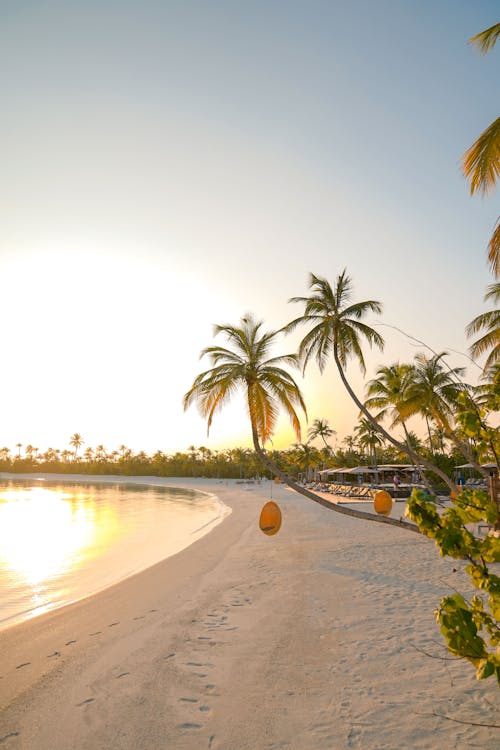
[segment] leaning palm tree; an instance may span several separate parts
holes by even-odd
[[[305,304],[304,314],[290,322],[284,329],[289,332],[301,325],[307,325],[311,327],[300,343],[298,355],[304,370],[312,358],[315,358],[321,373],[332,355],[344,386],[354,402],[363,414],[386,440],[437,475],[454,491],[455,487],[449,478],[441,469],[417,454],[410,446],[402,444],[385,430],[360,400],[353,390],[345,374],[345,369],[349,359],[355,357],[364,375],[366,368],[361,342],[365,340],[371,347],[375,346],[382,350],[385,343],[379,333],[362,321],[368,312],[378,314],[383,310],[379,301],[369,300],[352,303],[352,282],[345,269],[337,278],[334,288],[326,279],[310,274],[309,286],[313,293],[308,297],[292,297],[290,302]]]
[[[489,351],[484,367],[485,371],[500,360],[500,309],[496,309],[484,313],[478,316],[467,326],[466,331],[468,337],[478,333],[483,332],[483,334],[478,340],[474,342],[470,348],[470,353],[473,358],[479,357]],[[500,283],[495,283],[488,286],[487,291],[484,297],[485,301],[491,300],[496,304],[500,303]]]
[[[298,441],[301,436],[300,423],[297,408],[306,413],[306,407],[298,385],[283,366],[297,367],[297,355],[291,354],[270,357],[271,351],[281,331],[263,332],[261,321],[256,321],[251,314],[246,314],[237,326],[226,324],[214,326],[214,335],[223,334],[230,347],[211,346],[202,350],[200,357],[208,356],[213,367],[198,375],[183,400],[184,410],[197,403],[201,414],[207,421],[208,432],[216,412],[222,408],[239,389],[244,389],[255,451],[264,465],[275,475],[299,493],[331,510],[342,514],[405,528],[418,533],[417,527],[410,523],[366,513],[331,503],[322,497],[294,482],[271,459],[263,447],[271,439],[281,406],[287,413]]]
[[[478,191],[486,194],[494,188],[500,173],[500,118],[496,118],[486,129],[465,153],[463,157],[463,172],[470,182],[471,195]],[[495,25],[471,38],[469,41],[479,47],[482,52],[486,53],[493,48],[500,34],[500,23]],[[494,274],[498,277],[500,273],[500,222],[498,220],[488,246],[488,259]]]

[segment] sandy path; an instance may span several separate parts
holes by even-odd
[[[453,571],[453,562],[440,560],[431,543],[408,532],[346,518],[315,505],[281,487],[272,489],[283,510],[283,528],[276,537],[266,538],[257,528],[260,507],[269,497],[270,487],[198,482],[199,486],[216,492],[234,512],[211,533],[172,558],[89,599],[0,633],[0,748],[11,750],[218,750],[284,750],[481,748],[487,750],[500,747],[500,730],[456,724],[429,715],[432,711],[476,722],[500,724],[499,692],[492,680],[476,683],[472,669],[459,663],[430,659],[416,649],[442,654],[441,639],[432,615],[448,584],[463,588],[466,579]]]

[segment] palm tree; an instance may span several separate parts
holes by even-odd
[[[21,444],[20,442],[16,444],[16,446],[18,449],[18,457],[20,460],[21,456],[21,452],[22,442]]]
[[[358,440],[358,445],[361,450],[368,448],[369,454],[373,468],[377,471],[377,457],[376,448],[382,446],[384,441],[379,432],[367,418],[361,418],[354,430],[357,434]]]
[[[262,446],[271,438],[278,416],[279,406],[283,407],[290,420],[296,436],[300,442],[300,423],[296,408],[300,408],[306,415],[306,407],[298,385],[282,365],[297,366],[297,356],[293,354],[269,357],[280,331],[262,332],[262,321],[255,321],[252,315],[248,314],[241,319],[240,326],[218,325],[214,326],[214,335],[224,334],[231,348],[213,346],[203,349],[200,356],[208,356],[213,366],[196,377],[190,389],[183,398],[184,410],[196,401],[209,431],[214,415],[240,387],[245,393],[255,450],[261,461],[274,475],[278,476],[294,490],[329,509],[342,514],[398,526],[419,533],[417,527],[411,524],[333,504],[289,479],[271,459]]]
[[[469,337],[480,332],[484,332],[482,336],[471,345],[470,352],[472,357],[476,358],[489,351],[487,359],[484,366],[485,371],[500,360],[500,310],[496,309],[484,313],[476,317],[466,328],[466,332]],[[485,301],[491,300],[496,303],[500,303],[500,283],[494,283],[489,286],[484,297]]]
[[[471,195],[478,191],[485,194],[493,189],[500,174],[500,118],[496,118],[486,129],[465,153],[463,157],[463,172],[470,182]],[[469,41],[479,47],[482,52],[486,53],[493,48],[500,34],[500,23],[495,25],[471,38]],[[488,246],[488,259],[495,277],[500,275],[500,223],[498,220]]]
[[[415,356],[415,375],[412,389],[414,398],[420,403],[420,412],[426,420],[431,452],[433,451],[432,433],[429,422],[429,418],[433,420],[441,432],[456,445],[458,449],[471,463],[476,464],[475,458],[467,444],[459,439],[451,424],[453,417],[453,413],[459,394],[469,394],[469,389],[460,380],[464,373],[464,368],[459,367],[453,368],[442,365],[447,352],[438,353],[430,357],[421,352]],[[476,466],[479,472],[485,473],[480,467]]]
[[[294,452],[294,461],[299,469],[304,472],[306,480],[312,475],[312,468],[313,463],[317,465],[320,459],[318,450],[308,442],[306,443],[297,442],[293,444]]]
[[[212,368],[202,373],[195,379],[191,388],[184,396],[184,409],[197,401],[202,415],[207,421],[209,431],[215,412],[228,402],[239,386],[245,388],[255,450],[269,441],[276,425],[279,406],[283,406],[289,417],[296,436],[300,440],[300,423],[295,407],[300,407],[306,414],[306,409],[301,392],[291,375],[282,368],[281,364],[296,365],[296,355],[286,355],[266,359],[279,332],[261,333],[262,321],[256,322],[250,313],[241,319],[241,326],[219,325],[214,326],[214,336],[223,333],[233,349],[216,346],[206,347],[199,357],[208,356],[213,364]]]
[[[390,418],[390,428],[392,429],[399,425],[403,428],[406,443],[411,445],[408,440],[408,432],[405,421],[418,411],[418,405],[412,393],[414,370],[413,365],[396,362],[389,366],[382,366],[378,368],[375,379],[370,380],[367,386],[367,392],[368,398],[365,402],[365,406],[369,409],[376,408],[381,410],[376,416],[376,420]]]
[[[82,446],[84,442],[81,435],[78,433],[74,433],[69,442],[71,446],[75,449],[74,452],[74,458],[76,461],[78,449]]]
[[[313,421],[312,426],[308,430],[308,436],[311,441],[319,437],[320,437],[324,444],[325,448],[332,454],[332,449],[325,439],[336,435],[336,431],[329,426],[328,420],[318,418]]]
[[[363,414],[382,435],[388,441],[401,451],[405,451],[412,459],[440,476],[452,492],[456,488],[447,475],[436,466],[419,455],[408,445],[404,445],[391,436],[377,421],[360,400],[350,386],[344,371],[349,359],[355,356],[363,373],[367,372],[361,345],[362,339],[382,350],[384,345],[383,338],[372,328],[361,321],[368,312],[381,313],[382,305],[374,300],[352,303],[352,282],[345,269],[338,275],[334,289],[326,279],[310,274],[310,287],[313,293],[308,297],[294,297],[290,301],[305,304],[304,315],[291,321],[284,330],[293,331],[297,326],[306,324],[312,327],[302,340],[299,347],[299,358],[304,370],[313,356],[316,360],[321,373],[324,369],[330,356],[332,354],[344,386],[354,402]]]

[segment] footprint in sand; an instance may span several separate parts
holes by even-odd
[[[115,621],[117,622],[114,622],[108,625],[108,627],[112,627],[118,625],[119,623],[119,621]]]
[[[10,732],[9,734],[5,735],[2,737],[0,737],[0,744],[13,737],[15,737],[19,736],[19,732]]]
[[[179,700],[179,702],[193,703],[198,703],[198,699],[194,698],[185,697],[181,697]]]
[[[68,646],[76,643],[78,641],[74,640],[70,640],[64,645]]]
[[[26,663],[22,663],[16,666],[16,669],[20,669],[31,664],[30,662],[24,662]]]
[[[181,724],[179,728],[182,729],[201,729],[203,725],[193,722],[186,722],[182,724]]]
[[[165,660],[167,660],[175,656],[176,655],[175,652],[172,652],[162,658]]]
[[[60,652],[56,651],[46,657],[48,658],[57,657],[61,655]]]
[[[75,706],[80,707],[89,703],[94,702],[95,699],[93,698],[88,698]]]
[[[116,679],[119,679],[130,674],[129,672],[124,672],[122,673],[118,675],[117,675]]]
[[[95,636],[102,633],[102,631],[97,631],[95,632],[88,635],[90,636]]]

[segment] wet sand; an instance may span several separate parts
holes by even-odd
[[[176,480],[171,483],[215,492],[234,511],[223,523],[187,549],[141,573],[90,598],[0,632],[0,746],[9,750],[161,750],[287,750],[455,748],[498,748],[500,730],[454,723],[430,714],[437,713],[467,722],[500,724],[498,689],[492,679],[478,683],[470,666],[425,655],[447,656],[432,612],[451,586],[467,592],[467,579],[453,561],[441,560],[431,542],[403,530],[347,518],[314,504],[280,486]],[[283,527],[276,537],[265,537],[258,529],[259,512],[271,492],[283,510]]]

